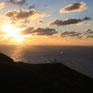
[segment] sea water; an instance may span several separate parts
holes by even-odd
[[[17,62],[22,62],[34,64],[49,63],[54,63],[56,58],[56,62],[58,62],[62,63],[71,68],[75,70],[91,77],[93,77],[93,46],[37,46],[29,45],[31,46],[27,45],[22,46],[8,45],[0,45],[0,52],[5,54],[9,56]]]

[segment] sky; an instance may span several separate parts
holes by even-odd
[[[0,0],[0,44],[6,44],[11,45],[9,44],[15,45],[19,44],[24,45],[78,45],[93,46],[93,9],[92,11],[93,5],[93,0]]]

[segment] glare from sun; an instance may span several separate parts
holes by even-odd
[[[22,30],[20,28],[16,28],[11,24],[5,24],[3,27],[3,32],[5,32],[7,34],[4,36],[8,38],[9,37],[13,38],[11,39],[18,42],[22,42],[22,41],[24,37],[24,36],[20,34],[20,30]]]

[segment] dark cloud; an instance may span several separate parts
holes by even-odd
[[[20,10],[15,17],[18,19],[22,19],[27,18],[34,15],[35,14],[39,12],[32,10],[31,11],[25,10]]]
[[[90,35],[85,38],[89,39],[87,38],[93,38],[93,35]]]
[[[55,20],[49,23],[49,25],[64,26],[69,25],[77,25],[85,21],[93,20],[89,17],[86,17],[82,19],[76,18],[69,19],[63,20]]]
[[[66,31],[61,33],[61,37],[68,37],[66,36],[71,37],[76,37],[81,38],[82,36],[81,35],[83,34],[75,31]]]
[[[91,20],[93,20],[89,17],[87,17],[83,18],[84,21]]]
[[[12,10],[8,11],[5,15],[11,19],[13,21],[23,20],[26,19],[30,18],[31,19],[35,19],[41,17],[48,17],[46,14],[35,10],[26,10],[22,9],[18,10],[18,11],[14,9],[15,10]]]
[[[8,3],[10,3],[18,5],[22,5],[27,1],[25,0],[7,0]]]
[[[86,35],[86,39],[91,38],[93,38],[93,29],[88,28],[88,30],[87,28],[84,32],[85,37]]]
[[[29,6],[29,9],[33,9],[37,6],[34,4],[33,4]]]
[[[34,34],[35,33],[38,35],[46,35],[50,36],[58,33],[55,29],[51,28],[36,28],[38,29],[34,30]]]
[[[28,35],[29,34],[40,35],[44,36],[42,35],[47,36],[51,36],[58,33],[55,29],[51,28],[40,28],[34,29],[33,27],[29,27],[24,30],[20,32],[22,33],[20,34]]]
[[[85,30],[85,34],[93,34],[93,30],[89,28],[90,29],[87,29]]]
[[[81,2],[77,3],[73,3],[68,5],[61,9],[60,8],[60,13],[67,13],[76,12],[80,12],[88,9],[88,7],[86,7],[86,3],[84,2]]]

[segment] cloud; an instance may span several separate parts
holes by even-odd
[[[38,35],[46,35],[50,36],[58,33],[55,29],[51,28],[36,28],[38,29],[34,30],[34,34],[35,33]]]
[[[89,39],[87,38],[93,38],[93,35],[90,35],[85,38]]]
[[[37,11],[33,9],[34,10],[27,10],[21,9],[17,11],[18,10],[12,9],[14,10],[11,10],[5,13],[7,14],[4,14],[8,17],[13,21],[15,21],[27,19],[29,18],[29,19],[33,20],[37,18],[40,18],[47,17],[49,16],[44,13]]]
[[[83,34],[75,31],[66,31],[61,33],[61,37],[64,37],[62,38],[67,37],[73,37],[82,38],[81,34],[82,35]]]
[[[24,30],[20,32],[22,33],[20,34],[28,35],[29,34],[40,35],[44,36],[42,35],[47,36],[51,36],[58,33],[55,29],[51,28],[40,28],[34,29],[33,27],[29,27]]]
[[[93,30],[89,28],[90,29],[87,29],[83,32],[70,31],[65,31],[61,33],[61,37],[65,38],[66,37],[70,37],[75,38],[73,37],[80,39],[84,39],[93,38]]]
[[[44,23],[44,20],[41,19],[37,22],[40,24]]]
[[[26,29],[20,32],[22,35],[28,35],[32,33],[33,33],[34,28],[32,27],[27,27]]]
[[[37,6],[34,4],[33,4],[29,6],[29,9],[33,9]]]
[[[81,2],[77,3],[73,3],[68,5],[61,9],[60,8],[60,13],[65,13],[78,12],[84,11],[88,9],[88,7],[86,7],[86,3],[84,2]]]
[[[88,28],[88,29],[85,30],[85,34],[93,34],[93,29]]]
[[[89,17],[86,17],[82,19],[78,18],[75,18],[63,20],[58,20],[58,19],[51,22],[48,24],[51,25],[61,26],[72,25],[77,25],[83,22],[93,20]]]
[[[1,10],[5,7],[5,3],[1,2],[3,3],[0,3],[0,10]]]
[[[18,5],[22,5],[27,1],[25,0],[7,0],[8,3],[10,3]]]
[[[88,17],[86,17],[82,19],[85,21],[90,20],[92,20],[92,18]]]
[[[9,11],[5,14],[8,18],[9,17],[11,18],[17,15],[17,10],[15,9]]]
[[[89,28],[84,31],[84,35],[86,36],[86,39],[91,38],[93,38],[93,29]]]

